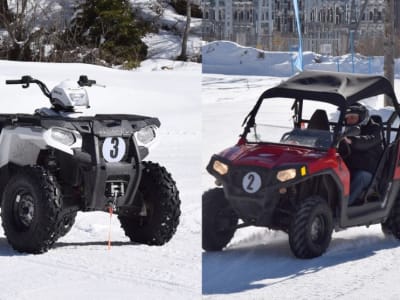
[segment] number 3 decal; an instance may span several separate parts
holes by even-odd
[[[261,177],[255,172],[248,172],[243,178],[242,182],[242,186],[245,191],[249,193],[255,193],[260,189],[261,185]]]
[[[104,142],[102,148],[102,152],[104,159],[108,162],[118,162],[122,159],[124,155],[126,150],[126,146],[124,140],[120,137],[107,137]]]
[[[111,144],[113,145],[113,149],[110,150],[110,156],[113,160],[114,159],[118,156],[118,151],[119,139],[115,137],[114,136],[111,140]]]

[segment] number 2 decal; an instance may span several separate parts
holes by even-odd
[[[254,183],[254,174],[249,174],[248,177],[248,182],[247,189],[251,191],[253,190],[252,184]]]
[[[261,178],[259,174],[255,172],[249,172],[243,177],[242,182],[242,186],[244,190],[248,193],[256,193],[261,187]]]

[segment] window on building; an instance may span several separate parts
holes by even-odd
[[[382,21],[382,12],[380,11],[378,11],[377,15],[377,19],[378,21]]]

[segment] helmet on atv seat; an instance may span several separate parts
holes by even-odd
[[[358,115],[358,120],[357,124],[350,124],[353,125],[358,125],[362,126],[367,124],[368,123],[370,118],[368,109],[363,105],[359,103],[354,103],[346,109],[345,116],[345,120],[347,116],[349,116],[353,114]]]

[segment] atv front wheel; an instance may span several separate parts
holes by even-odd
[[[179,223],[180,209],[180,203],[179,194],[175,182],[165,168],[155,163],[149,162],[142,162],[144,167],[141,180],[139,187],[139,196],[143,197],[144,206],[142,211],[145,212],[140,216],[119,216],[121,226],[129,238],[134,242],[151,245],[162,245],[168,242],[175,233]]]
[[[297,258],[313,258],[322,255],[326,250],[331,240],[333,225],[331,210],[324,199],[318,196],[311,196],[303,201],[297,211],[294,215],[289,230],[289,243],[292,251]]]
[[[57,224],[58,216],[62,206],[62,198],[60,190],[54,177],[41,167],[37,166],[24,168],[10,179],[4,190],[1,214],[4,232],[10,245],[17,251],[37,254],[45,252],[53,245],[57,238]]]
[[[231,240],[235,232],[238,221],[238,217],[230,206],[224,195],[223,189],[219,188],[215,188],[205,192],[202,197],[202,246],[205,251],[221,251]]]

